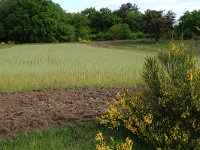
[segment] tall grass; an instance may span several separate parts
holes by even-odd
[[[0,49],[0,91],[19,91],[40,89],[49,88],[64,88],[87,87],[118,87],[131,86],[137,83],[141,83],[140,72],[145,58],[149,53],[141,51],[102,48],[96,48],[83,44],[72,43],[68,44],[35,44],[19,45],[12,47]]]
[[[96,140],[95,142],[95,137],[99,130],[103,130],[103,134],[104,134],[106,139],[109,139],[110,136],[112,136],[116,142],[116,144],[123,142],[123,139],[128,136],[129,133],[125,132],[123,131],[125,130],[118,130],[117,132],[114,130],[108,129],[97,124],[91,123],[83,123],[85,124],[81,124],[70,126],[61,127],[54,129],[49,129],[44,132],[43,133],[36,130],[31,133],[27,134],[28,133],[23,133],[18,137],[14,140],[9,140],[4,138],[0,138],[0,149],[3,150],[94,150],[95,148]],[[151,148],[147,145],[141,141],[133,137],[134,142],[133,146],[135,150],[150,150]]]

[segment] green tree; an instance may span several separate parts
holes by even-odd
[[[139,12],[129,12],[126,17],[124,21],[126,23],[130,26],[131,31],[135,32],[142,31],[142,26],[141,28],[142,22],[142,14]]]
[[[97,14],[96,23],[94,23],[98,26],[96,26],[97,32],[105,32],[112,26],[119,23],[120,22],[120,18],[109,9],[107,8],[101,8],[99,12]]]
[[[88,38],[88,37],[90,33],[89,23],[89,19],[84,15],[80,13],[74,13],[73,15],[72,13],[70,24],[74,26],[76,30],[76,37],[84,38]]]
[[[42,42],[55,42],[60,41],[58,40],[64,41],[64,37],[66,33],[66,28],[64,28],[62,24],[65,23],[63,19],[65,13],[61,7],[57,4],[54,3],[50,0],[9,0],[9,2],[5,5],[10,9],[3,10],[5,9],[1,9],[4,13],[5,14],[2,22],[3,22],[4,29],[6,33],[4,39],[7,40],[13,40],[17,42],[23,43]],[[12,3],[12,5],[9,4]]]
[[[144,15],[143,18],[143,27],[145,32],[151,34],[154,38],[156,43],[158,43],[161,37],[173,29],[173,26],[175,15],[174,13],[170,11],[166,14],[163,13],[163,11],[149,10],[147,10]]]
[[[184,38],[192,38],[194,34],[195,35],[200,36],[200,34],[197,29],[198,28],[195,28],[200,26],[200,10],[195,10],[191,12],[188,12],[190,11],[185,12],[183,16],[180,17],[178,26],[177,27],[177,31],[179,35],[183,32]]]
[[[116,11],[115,12],[118,16],[124,19],[127,17],[128,13],[133,12],[139,12],[139,9],[137,5],[136,4],[126,3],[127,4],[122,4],[120,8]]]
[[[89,22],[89,26],[91,30],[92,33],[97,33],[97,29],[99,25],[98,26],[97,18],[98,20],[97,16],[98,12],[95,8],[87,8],[80,13],[84,15],[88,18]]]

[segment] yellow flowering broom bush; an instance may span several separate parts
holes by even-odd
[[[97,143],[96,144],[96,150],[132,150],[133,143],[132,140],[131,140],[128,138],[126,138],[126,141],[124,143],[116,144],[113,138],[111,137],[110,136],[110,140],[108,144],[107,142],[104,138],[103,134],[100,132],[96,135],[95,139]]]
[[[110,128],[124,127],[132,133],[148,143],[155,146],[158,149],[200,149],[200,71],[196,65],[196,61],[192,53],[184,50],[184,44],[182,43],[176,45],[172,43],[169,49],[165,51],[159,51],[155,56],[146,58],[142,75],[146,85],[144,92],[129,97],[126,90],[123,94],[118,93],[115,100],[112,102],[108,102],[109,108],[106,114],[99,118],[101,124],[107,125]]]

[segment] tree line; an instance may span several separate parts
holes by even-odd
[[[147,9],[144,13],[140,12],[139,7],[135,4],[127,3],[121,5],[119,9],[113,11],[108,8],[101,8],[99,11],[94,8],[89,8],[77,13],[70,13],[63,10],[60,5],[55,3],[50,0],[0,0],[0,41],[6,41],[11,40],[20,43],[28,43],[51,42],[63,42],[76,41],[78,38],[94,40],[102,40],[125,39],[150,38],[154,38],[157,43],[161,37],[167,38],[170,37],[173,31],[178,36],[183,32],[185,38],[190,38],[199,36],[200,34],[197,29],[200,25],[200,10],[195,10],[191,12],[187,12],[179,18],[179,23],[175,25],[175,14],[171,11],[166,12]]]

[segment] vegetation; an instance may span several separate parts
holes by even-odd
[[[0,0],[0,40],[5,42],[10,40],[19,43],[37,43],[48,42],[48,43],[76,41],[80,38],[84,39],[97,40],[127,39],[133,39],[151,37],[153,37],[157,43],[161,37],[170,38],[173,30],[178,31],[175,33],[179,34],[182,28],[184,28],[185,37],[190,38],[195,37],[200,34],[195,32],[198,25],[199,27],[199,11],[187,12],[181,17],[178,25],[174,27],[174,22],[175,14],[170,11],[166,12],[153,10],[148,9],[145,13],[139,12],[139,7],[135,4],[128,3],[126,4],[122,4],[120,8],[114,11],[113,11],[108,8],[101,8],[99,11],[94,8],[88,8],[78,13],[66,13],[59,5],[54,3],[50,0]],[[121,34],[126,31],[125,35]]]
[[[109,34],[112,39],[130,39],[131,35],[131,31],[129,26],[127,25],[129,24],[117,24],[113,26],[108,30],[108,32]]]
[[[167,33],[173,30],[173,26],[175,19],[175,15],[174,13],[170,11],[166,14],[163,14],[163,11],[147,10],[144,15],[143,18],[143,22],[144,30],[148,33],[152,35],[153,35],[154,39],[155,39],[155,43],[158,43],[161,37]]]
[[[198,27],[200,26],[200,10],[198,11],[199,10],[195,10],[191,12],[188,12],[190,11],[185,12],[183,16],[180,17],[179,25],[178,25],[176,29],[179,34],[178,35],[178,36],[183,33],[184,37],[188,39],[193,38],[198,38],[200,39],[198,36],[200,36],[200,31],[198,31]]]
[[[14,150],[12,149],[19,150],[25,150],[29,149],[34,150],[42,149],[43,150],[58,150],[56,149],[63,150],[67,150],[65,149],[74,150],[84,150],[95,149],[95,135],[98,131],[98,126],[95,124],[89,123],[85,123],[87,124],[83,124],[74,126],[62,127],[55,129],[49,129],[42,133],[36,130],[31,133],[27,134],[28,133],[22,133],[18,138],[14,140],[2,139],[0,141],[0,149],[3,150]],[[118,135],[119,139],[120,141],[120,135]],[[110,134],[108,131],[108,135]]]
[[[200,131],[199,113],[200,109],[200,86],[200,72],[196,65],[196,61],[193,57],[192,52],[189,53],[184,50],[183,42],[179,45],[172,44],[168,51],[159,51],[155,57],[147,57],[143,69],[143,78],[146,84],[146,87],[143,93],[135,95],[131,97],[127,95],[127,90],[122,94],[118,93],[114,102],[108,102],[109,108],[106,114],[100,118],[100,123],[106,125],[111,128],[119,128],[124,127],[132,133],[129,136],[135,135],[154,147],[158,149],[200,149],[200,141],[199,137]]]
[[[118,87],[131,86],[141,82],[140,73],[145,56],[149,54],[147,52],[136,50],[127,50],[108,48],[110,49],[92,47],[84,44],[74,43],[69,44],[35,44],[19,45],[7,48],[0,49],[0,78],[4,80],[0,80],[0,91],[19,91],[39,89],[50,88],[64,88],[87,87]]]
[[[38,89],[55,88],[66,88],[89,87],[128,87],[137,84],[144,84],[140,75],[142,68],[142,64],[144,63],[145,57],[152,54],[151,52],[156,49],[160,49],[164,50],[168,48],[169,41],[161,40],[159,44],[155,44],[150,40],[119,40],[111,43],[110,48],[97,48],[89,46],[85,44],[74,43],[66,44],[36,44],[14,45],[12,43],[8,44],[0,45],[0,78],[5,80],[0,80],[0,91],[22,91]],[[193,42],[191,41],[185,41],[185,47],[190,48]],[[88,40],[79,39],[80,42],[84,43],[88,43]],[[197,54],[199,50],[197,46]]]

